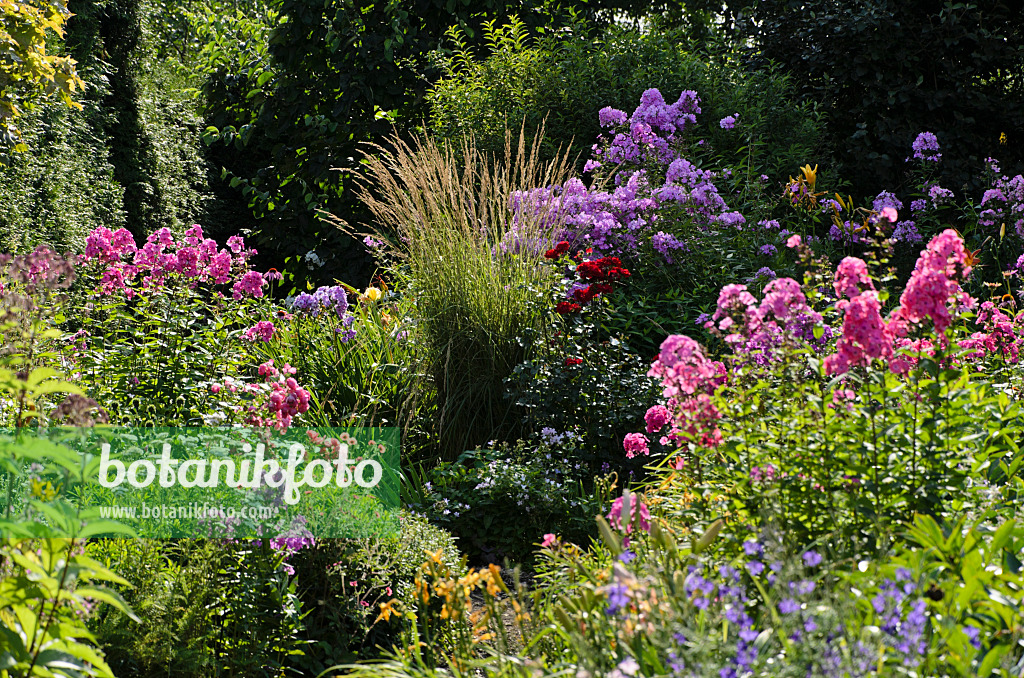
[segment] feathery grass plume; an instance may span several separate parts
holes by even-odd
[[[441,457],[452,460],[469,447],[513,432],[515,427],[503,380],[530,354],[530,344],[522,340],[543,325],[549,312],[538,300],[538,291],[549,279],[553,270],[543,265],[543,256],[560,224],[558,205],[527,204],[519,191],[562,184],[569,176],[572,161],[561,152],[551,161],[540,160],[541,134],[528,144],[521,129],[517,144],[507,131],[504,155],[479,152],[472,138],[464,139],[457,149],[427,137],[407,142],[397,137],[390,139],[392,151],[376,145],[364,155],[369,180],[360,187],[360,197],[376,218],[380,235],[393,234],[394,263],[390,272],[414,297],[419,340],[425,349],[426,372],[435,391],[437,410],[434,422]]]

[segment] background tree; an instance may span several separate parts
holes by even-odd
[[[819,102],[828,117],[831,140],[842,166],[836,171],[853,183],[855,190],[868,194],[899,188],[906,180],[906,161],[913,139],[922,131],[935,132],[943,149],[942,184],[956,190],[979,191],[984,158],[992,155],[1003,162],[1005,171],[1021,164],[1024,154],[1020,131],[1024,126],[1024,17],[1018,4],[997,0],[990,2],[935,2],[931,0],[762,0],[745,11],[736,9],[729,15],[753,41],[752,66],[758,67],[773,59],[792,73],[803,97]],[[1006,134],[1006,144],[1000,144],[1000,134]]]
[[[75,61],[69,57],[47,53],[48,32],[62,38],[65,24],[70,14],[63,0],[49,2],[35,1],[0,0],[0,152],[4,149],[28,150],[20,141],[20,136],[14,121],[38,96],[56,96],[72,107],[80,107],[71,96],[83,86],[75,70]]]

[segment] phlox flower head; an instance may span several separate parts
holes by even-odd
[[[845,297],[852,299],[863,291],[875,289],[867,268],[867,264],[862,259],[854,257],[847,257],[842,260],[837,268],[833,287],[840,298]]]
[[[966,251],[959,235],[953,229],[947,229],[933,238],[919,258],[900,300],[899,312],[902,319],[912,323],[919,323],[927,318],[931,319],[937,331],[941,332],[952,323],[948,307],[949,302],[965,296],[958,282],[969,276],[971,269],[966,262]]]
[[[739,113],[728,116],[721,119],[719,124],[722,129],[731,130],[735,127]]]
[[[622,522],[623,500],[621,496],[615,499],[607,516],[609,524],[615,529],[620,531],[624,529],[627,534],[631,533],[633,528],[633,522],[638,523],[639,529],[645,532],[649,532],[650,528],[650,516],[648,507],[636,495],[632,495],[630,515],[627,524],[623,527]]]
[[[645,417],[646,429],[647,433],[656,433],[662,430],[671,419],[671,415],[668,409],[662,405],[656,405],[648,409]]]
[[[941,158],[941,153],[939,153],[939,144],[935,134],[928,132],[922,132],[917,136],[912,145],[914,153],[914,158],[923,161],[938,162]]]
[[[627,458],[632,458],[640,454],[649,455],[648,440],[642,433],[629,433],[624,437],[623,447],[626,452]]]

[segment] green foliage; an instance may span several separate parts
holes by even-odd
[[[1024,61],[1024,22],[1013,3],[998,3],[861,0],[852,3],[820,0],[808,3],[774,0],[753,5],[744,21],[763,63],[769,58],[785,66],[804,100],[818,102],[828,117],[830,143],[842,163],[840,173],[865,194],[903,185],[909,146],[919,132],[930,131],[937,135],[944,155],[942,183],[957,190],[966,185],[975,190],[985,156],[994,156],[1010,167],[1019,167],[1024,158],[1018,133],[1024,124],[1024,93],[1019,73]],[[998,144],[1001,132],[1011,141],[1005,146]]]
[[[96,402],[86,402],[77,386],[62,379],[61,373],[45,364],[53,360],[53,341],[60,333],[51,326],[52,305],[74,277],[69,263],[47,251],[38,251],[30,255],[0,260],[0,422],[13,425],[13,433],[0,435],[0,486],[5,502],[0,524],[0,677],[57,676],[113,676],[83,620],[97,603],[106,603],[129,618],[138,620],[119,594],[97,582],[128,583],[112,571],[82,553],[86,538],[101,532],[126,532],[111,521],[93,520],[92,512],[80,510],[75,504],[71,486],[83,482],[85,473],[77,453],[36,436],[32,426],[59,422],[62,414],[78,414],[75,425],[84,425]],[[49,411],[50,399],[61,394],[71,394],[55,411]],[[25,275],[39,266],[48,271],[44,274]]]
[[[812,105],[794,103],[794,89],[788,78],[772,68],[747,72],[736,56],[728,52],[701,54],[681,31],[652,30],[645,32],[613,27],[598,35],[578,23],[569,32],[556,32],[531,41],[522,23],[514,20],[503,27],[487,26],[487,58],[479,59],[458,29],[448,32],[455,54],[441,60],[443,75],[430,92],[431,129],[443,138],[454,139],[471,134],[482,148],[492,150],[502,145],[505,125],[517,127],[524,121],[531,135],[545,123],[547,153],[558,146],[569,147],[581,167],[599,134],[598,111],[608,105],[631,113],[645,89],[656,88],[674,100],[682,90],[696,90],[700,96],[702,113],[698,118],[698,131],[729,165],[748,157],[752,175],[767,174],[775,181],[782,181],[797,165],[819,156],[821,127]],[[719,128],[719,119],[738,113],[746,136]]]
[[[607,504],[608,479],[595,481],[587,475],[587,467],[576,460],[579,456],[572,441],[558,445],[531,445],[519,440],[515,445],[504,445],[495,449],[467,451],[454,462],[444,462],[429,471],[422,472],[409,489],[406,501],[411,508],[422,511],[435,523],[443,526],[459,538],[463,550],[475,562],[502,562],[505,558],[516,563],[530,564],[535,547],[546,533],[556,533],[583,543],[594,531],[592,516]],[[507,519],[513,514],[519,517],[514,523]]]
[[[82,553],[82,543],[71,539],[30,539],[5,537],[0,545],[0,638],[0,677],[11,678],[26,676],[60,676],[70,678],[78,676],[113,677],[112,673],[103,656],[93,645],[95,639],[82,621],[96,602],[106,603],[132,619],[137,619],[117,592],[93,583],[104,581],[126,585],[125,580]]]
[[[625,473],[641,471],[642,463],[631,463],[623,458],[621,440],[636,427],[657,391],[655,382],[646,375],[650,365],[619,337],[603,335],[590,321],[574,318],[558,324],[557,336],[537,341],[537,352],[533,358],[518,365],[509,381],[526,426],[535,433],[547,427],[580,436],[580,443],[564,453],[574,462],[583,462],[591,472],[609,468]],[[579,365],[566,362],[580,360]]]
[[[141,620],[132,620],[114,608],[103,606],[92,617],[90,625],[117,675],[157,676],[166,675],[218,676],[223,675],[284,676],[286,663],[306,645],[301,636],[302,605],[296,593],[296,583],[284,572],[281,553],[246,542],[190,540],[164,541],[107,539],[91,543],[88,550],[96,559],[126,573],[131,588],[123,591],[132,606],[140,611]]]
[[[372,288],[368,292],[382,296],[374,301],[364,295],[348,306],[355,317],[351,327],[356,336],[350,338],[344,337],[335,314],[325,313],[312,317],[306,313],[297,313],[290,319],[280,318],[276,321],[274,338],[270,342],[253,345],[253,352],[278,364],[288,363],[300,371],[312,395],[316,410],[323,423],[365,426],[400,426],[408,436],[420,404],[415,397],[422,378],[417,369],[417,345],[408,338],[412,331],[411,316],[414,310],[412,297]],[[403,441],[408,452],[409,439]]]
[[[74,59],[47,53],[47,41],[52,36],[63,37],[65,23],[70,15],[65,1],[51,2],[4,0],[0,5],[0,48],[4,53],[0,63],[0,155],[2,161],[8,150],[25,151],[28,147],[20,140],[19,131],[14,122],[37,97],[57,95],[69,108],[82,108],[71,96],[85,85],[76,73]]]
[[[253,314],[252,302],[232,302],[214,294],[212,290],[182,286],[143,295],[132,299],[119,295],[82,294],[68,323],[69,334],[78,332],[74,347],[82,384],[91,396],[106,404],[112,422],[124,425],[144,422],[153,426],[203,425],[205,416],[218,410],[220,400],[211,391],[211,385],[230,377],[251,378],[254,364],[241,335]]]
[[[123,190],[113,179],[113,170],[106,157],[106,151],[97,135],[96,125],[99,112],[94,103],[87,101],[85,111],[69,110],[57,104],[43,104],[21,117],[21,136],[32,151],[13,156],[6,166],[0,167],[0,191],[5,197],[4,209],[0,214],[0,251],[29,251],[39,244],[81,250],[88,231],[101,224],[113,229],[124,227]]]
[[[429,523],[425,517],[403,511],[400,518],[401,529],[397,537],[371,540],[320,540],[291,557],[298,582],[297,592],[309,614],[303,617],[303,637],[311,642],[294,664],[304,671],[315,675],[336,664],[375,656],[378,647],[389,648],[398,638],[402,625],[396,619],[389,622],[377,621],[381,604],[392,598],[411,600],[413,595],[412,580],[423,561],[440,550],[443,560],[457,568],[461,555],[452,536],[442,529]]]

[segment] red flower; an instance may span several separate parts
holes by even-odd
[[[617,280],[627,278],[630,274],[628,270],[622,268],[620,260],[616,257],[603,257],[603,258],[591,261],[587,261],[580,263],[577,267],[577,272],[584,281],[596,281]]]
[[[566,253],[569,249],[569,243],[566,241],[560,241],[554,248],[547,251],[544,256],[548,259],[557,259]]]
[[[578,358],[566,358],[565,363],[566,366],[574,366],[582,364],[582,359]]]
[[[604,277],[604,272],[598,261],[583,261],[577,267],[577,272],[582,280],[589,281],[602,280]]]
[[[555,309],[557,313],[565,315],[578,312],[582,309],[579,304],[563,301],[557,304]]]

